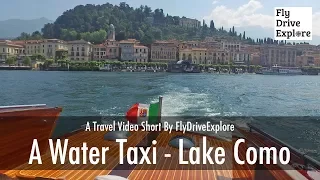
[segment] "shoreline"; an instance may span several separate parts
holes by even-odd
[[[110,73],[114,72],[121,73],[159,73],[178,74],[205,74],[224,75],[254,75],[273,76],[317,76],[319,75],[305,74],[288,74],[290,75],[282,74],[272,74],[272,75],[257,73],[247,73],[249,72],[242,73],[238,73],[214,72],[198,72],[194,73],[190,72],[191,73],[183,72],[176,72],[158,71],[154,72],[146,71],[110,71],[92,70],[50,70],[43,70],[17,69],[0,69],[0,73],[2,71],[28,71],[47,72],[101,72]]]
[[[211,70],[206,68],[196,72],[169,72],[168,69],[164,68],[153,69],[153,68],[142,69],[138,68],[137,69],[125,68],[103,69],[99,67],[95,66],[91,67],[90,66],[86,67],[50,67],[46,69],[41,69],[37,68],[37,69],[31,67],[25,66],[0,66],[0,70],[7,71],[64,71],[93,72],[91,71],[98,72],[123,72],[144,73],[163,73],[184,74],[200,74],[204,73],[211,74],[221,74],[225,75],[229,74],[233,75],[238,74],[251,74],[270,75],[268,74],[262,74],[258,72],[252,71],[251,72],[245,71],[239,71],[229,70],[225,69],[221,71]],[[319,74],[319,70],[312,68],[308,68],[310,69],[304,69],[303,73],[301,74],[269,74],[272,75],[279,75],[283,76],[302,75],[316,76]],[[314,71],[318,71],[318,73],[316,72]]]

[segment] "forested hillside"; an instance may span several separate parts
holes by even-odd
[[[226,30],[222,27],[215,27],[214,21],[208,22],[209,26],[203,20],[201,28],[188,28],[179,26],[180,17],[176,16],[172,16],[164,13],[163,9],[156,9],[153,11],[149,6],[141,6],[138,8],[134,8],[123,2],[118,5],[113,5],[109,3],[101,5],[81,5],[77,6],[73,9],[65,11],[62,15],[58,17],[54,23],[49,23],[44,26],[40,32],[35,32],[31,34],[23,33],[17,39],[23,40],[45,38],[55,38],[69,41],[72,40],[83,39],[95,43],[101,43],[106,39],[110,24],[114,24],[116,31],[116,40],[121,40],[129,38],[134,38],[139,40],[144,44],[149,44],[156,40],[178,39],[179,40],[202,40],[207,36],[214,36],[212,35],[235,37],[233,38],[244,40],[251,44],[256,42],[250,38],[246,37],[245,32],[237,33],[234,27]],[[263,39],[258,39],[259,43],[264,42]]]

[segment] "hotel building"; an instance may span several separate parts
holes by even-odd
[[[233,62],[235,64],[241,64],[246,65],[250,64],[250,54],[247,52],[242,50],[240,51],[232,51],[230,52],[231,56],[230,62]]]
[[[25,42],[25,51],[27,55],[33,55],[38,54],[42,55],[48,59],[54,59],[56,56],[56,51],[59,50],[68,50],[68,46],[66,42],[58,39],[46,39],[44,40],[29,40]]]
[[[296,56],[297,50],[295,46],[289,45],[262,45],[261,48],[261,65],[264,66],[274,66],[272,65],[285,66],[292,67],[296,66]]]
[[[93,48],[93,60],[98,61],[107,60],[107,56],[105,55],[107,55],[106,48],[103,44],[97,44],[99,45],[94,45]]]
[[[184,27],[191,28],[197,28],[201,27],[201,22],[196,19],[192,19],[184,17],[183,17],[179,19],[179,25]]]
[[[230,53],[228,51],[220,49],[209,49],[208,52],[208,59],[206,64],[210,65],[213,64],[228,64],[230,60]]]
[[[165,41],[157,41],[151,45],[151,61],[156,62],[165,62],[176,61],[177,59],[177,43],[173,42]]]
[[[200,46],[200,42],[196,41],[184,41],[180,43],[179,42],[178,48],[180,53],[181,50],[195,48],[199,48]]]
[[[296,65],[301,67],[304,66],[316,66],[316,60],[317,54],[313,51],[303,51],[305,52],[301,55],[296,57]]]
[[[126,40],[123,40],[119,42],[119,46],[121,50],[120,57],[121,60],[124,61],[134,61],[135,59],[135,50],[134,45],[138,45],[139,43],[140,42],[135,39],[130,39]]]
[[[139,45],[134,45],[134,61],[137,62],[148,62],[148,58],[149,48],[145,46]]]
[[[193,57],[192,59],[192,49],[183,49],[179,51],[179,60],[185,60],[192,61]]]
[[[88,61],[92,59],[92,45],[91,43],[84,40],[78,40],[76,41],[69,41],[68,44],[68,52],[69,60],[74,61],[72,60],[83,61]]]
[[[18,59],[20,56],[24,56],[25,52],[24,47],[22,45],[14,44],[12,41],[6,40],[2,41],[0,41],[0,64],[5,62],[6,61],[8,57],[12,56],[16,56]]]
[[[206,64],[207,58],[207,49],[205,48],[192,48],[192,63],[195,64]]]
[[[310,55],[300,55],[302,56],[297,56],[296,61],[296,65],[301,67],[304,66],[314,66],[315,64],[315,60],[314,56]]]
[[[309,51],[317,51],[319,49],[316,45],[306,44],[295,44],[295,48],[296,47],[298,51],[304,52]]]
[[[109,59],[119,59],[120,55],[120,53],[119,42],[116,41],[112,39],[109,39],[105,41],[104,45],[106,48],[106,58]]]
[[[260,53],[253,53],[251,54],[250,55],[250,65],[260,65]]]
[[[223,41],[222,43],[221,41],[221,46],[223,47],[220,47],[224,50],[236,51],[240,51],[241,49],[241,42],[233,41]]]
[[[197,48],[194,48],[190,49],[185,49],[181,51],[179,55],[180,60],[188,60],[192,61],[193,64],[205,64],[209,65],[214,64],[226,64],[229,62],[230,58],[230,54],[228,51],[217,49]]]
[[[200,45],[201,48],[216,49],[222,49],[222,47],[221,42],[217,41],[211,41],[209,42],[201,42]]]

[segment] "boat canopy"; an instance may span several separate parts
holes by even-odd
[[[180,60],[176,63],[178,64],[182,64],[183,62],[183,60]]]

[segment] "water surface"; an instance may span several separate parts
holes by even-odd
[[[46,104],[50,106],[60,106],[64,108],[61,116],[75,117],[86,116],[122,116],[133,103],[148,103],[157,101],[159,96],[163,96],[163,105],[162,116],[242,116],[320,116],[320,76],[280,76],[248,75],[189,74],[149,73],[99,72],[52,72],[30,71],[0,71],[0,105],[32,104]],[[311,156],[320,159],[320,120],[303,118],[299,119],[289,118],[280,121],[275,118],[267,118],[263,121],[255,122],[260,127],[267,132],[288,143]],[[80,121],[75,118],[66,125],[60,122],[57,128],[59,132],[67,132],[78,127]],[[255,120],[251,119],[241,119],[238,123],[254,122]]]

